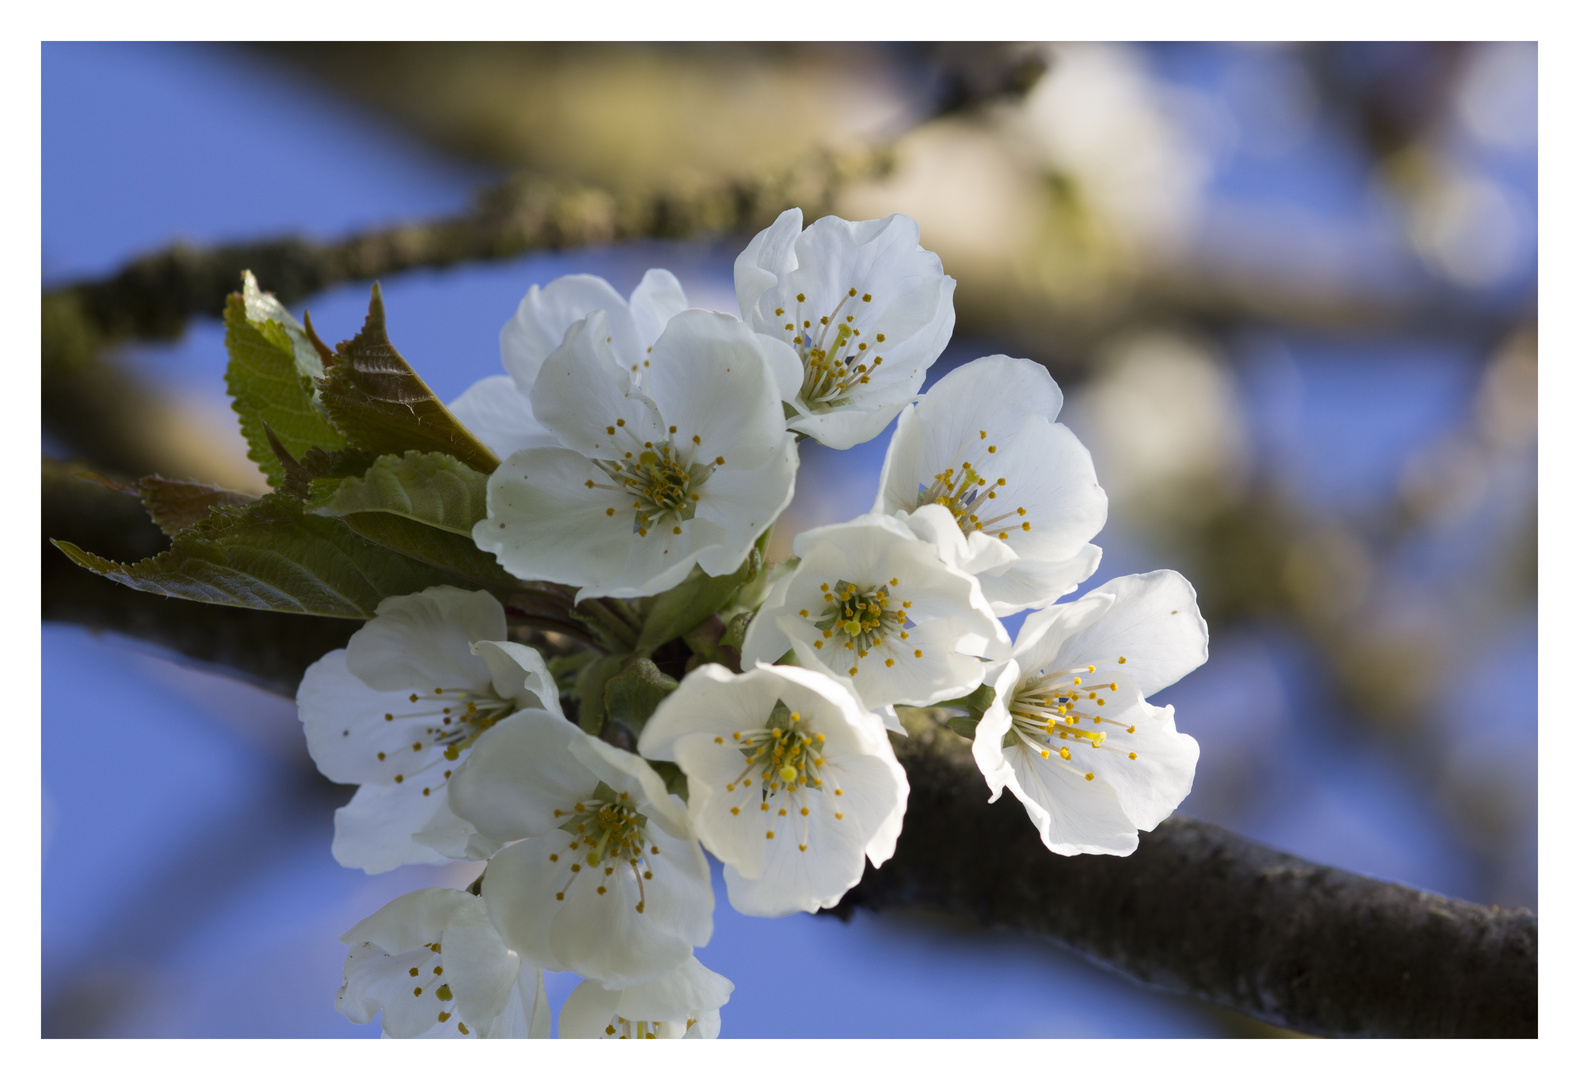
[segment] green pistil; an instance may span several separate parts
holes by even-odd
[[[825,591],[824,596],[827,606],[814,624],[818,629],[850,643],[861,656],[886,639],[898,636],[909,623],[901,604],[882,587],[866,590],[840,579],[832,591]]]

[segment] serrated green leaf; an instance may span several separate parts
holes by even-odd
[[[298,501],[275,493],[242,507],[219,507],[195,527],[176,536],[168,550],[135,564],[122,564],[88,553],[65,541],[51,542],[82,567],[139,591],[221,605],[348,618],[370,619],[381,599],[414,593],[437,583],[472,589],[472,583],[358,536],[342,521],[306,513]]]
[[[256,500],[255,496],[193,481],[170,480],[155,474],[138,480],[136,489],[151,519],[168,535],[172,536],[198,524],[217,506],[244,506]]]
[[[320,388],[322,402],[336,425],[359,447],[381,454],[401,454],[408,450],[433,451],[448,454],[484,473],[490,473],[500,464],[494,454],[454,417],[392,345],[386,333],[384,307],[379,286],[374,284],[367,319],[355,339],[338,344],[334,362]]]
[[[473,525],[486,516],[487,476],[444,453],[409,451],[402,455],[386,455],[377,459],[361,476],[314,486],[313,512],[330,516],[369,513],[390,514],[465,537],[470,545]]]
[[[271,428],[289,453],[299,458],[315,445],[325,450],[337,450],[347,443],[315,398],[315,380],[323,375],[322,363],[303,328],[272,295],[260,291],[251,272],[243,272],[243,291],[227,298],[225,317],[227,353],[226,385],[249,448],[248,457],[258,464],[274,487],[285,481],[285,469],[272,451],[264,428]]]
[[[359,535],[379,545],[401,553],[437,569],[444,570],[484,587],[505,590],[518,590],[522,583],[506,572],[492,555],[478,549],[469,537],[464,537],[391,514],[363,511],[338,518]]]

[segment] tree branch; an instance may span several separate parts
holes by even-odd
[[[894,858],[871,870],[833,913],[847,918],[852,909],[924,908],[964,916],[985,927],[1021,930],[1051,940],[1140,981],[1211,1002],[1281,1026],[1317,1035],[1531,1037],[1537,1033],[1537,918],[1528,911],[1486,908],[1314,864],[1178,814],[1142,838],[1138,852],[1126,858],[1051,855],[1012,796],[992,805],[964,741],[926,719],[897,748],[912,787],[904,828]],[[111,629],[158,643],[192,658],[228,667],[253,682],[289,695],[310,663],[344,642],[356,623],[186,603],[136,593],[86,574],[51,548],[45,554],[44,617]],[[135,500],[72,478],[69,466],[45,464],[45,527],[125,557],[163,541]]]
[[[1010,795],[988,806],[986,787],[964,741],[927,720],[897,745],[913,791],[894,859],[867,874],[834,912],[847,918],[851,909],[925,908],[969,917],[984,927],[1020,930],[1057,942],[1140,981],[1211,1002],[1286,1028],[1326,1036],[1439,1037],[1534,1037],[1537,1033],[1537,917],[1528,911],[1483,907],[1311,863],[1179,814],[1146,835],[1134,855],[1062,857],[1046,852],[1019,803]]]
[[[135,260],[111,278],[75,284],[45,295],[46,314],[74,311],[101,339],[170,337],[178,333],[189,317],[222,312],[226,296],[237,289],[242,270],[249,268],[282,303],[290,304],[339,282],[386,277],[412,268],[511,258],[532,251],[611,243],[636,238],[677,238],[760,229],[787,206],[803,206],[810,217],[826,212],[836,191],[854,180],[875,176],[888,167],[888,155],[879,149],[817,155],[791,171],[769,176],[728,178],[688,188],[650,188],[617,194],[576,183],[520,174],[479,194],[472,210],[454,217],[371,230],[328,243],[293,237],[203,249],[180,245]]]

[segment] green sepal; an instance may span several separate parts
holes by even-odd
[[[934,708],[963,710],[967,715],[950,717],[945,723],[950,729],[968,739],[973,739],[977,726],[987,709],[991,707],[996,698],[996,691],[990,684],[984,683],[970,694],[956,699],[935,703]]]
[[[392,345],[386,332],[384,307],[379,285],[373,284],[368,315],[360,332],[352,340],[338,344],[334,361],[320,385],[320,397],[330,417],[355,445],[378,454],[402,454],[409,450],[448,454],[486,475],[500,464],[496,456],[455,418]]]
[[[578,700],[578,724],[586,733],[595,737],[602,732],[607,713],[604,692],[606,684],[623,666],[628,659],[627,655],[603,655],[582,668],[576,679],[575,695]]]
[[[652,761],[648,763],[664,781],[667,791],[671,794],[678,795],[683,801],[689,801],[688,781],[684,773],[675,762],[663,761]]]
[[[273,493],[244,506],[216,506],[204,520],[175,536],[168,550],[133,564],[122,564],[86,552],[67,541],[51,541],[78,565],[138,591],[220,605],[367,620],[385,597],[411,594],[438,583],[472,588],[470,582],[362,538],[341,521],[308,514],[296,499]]]
[[[738,652],[742,648],[746,631],[755,614],[753,611],[743,611],[735,614],[727,624],[725,632],[719,643],[720,646],[734,649]]]
[[[336,517],[366,513],[389,514],[464,537],[470,545],[473,526],[485,517],[488,477],[446,453],[409,451],[402,455],[390,454],[379,457],[359,476],[313,481],[309,503],[311,512]]]
[[[680,584],[653,599],[649,605],[635,649],[638,655],[649,656],[662,645],[689,632],[730,602],[743,585],[755,579],[762,567],[762,553],[754,546],[739,568],[727,576],[712,577],[697,568]]]
[[[290,455],[299,458],[315,446],[331,452],[347,443],[318,400],[314,383],[324,375],[323,363],[301,324],[270,294],[261,291],[250,270],[243,273],[243,291],[227,297],[224,321],[227,354],[226,384],[252,461],[259,465],[272,486],[279,487],[287,479],[284,466],[271,450],[265,428],[271,428]]]
[[[677,681],[664,673],[649,659],[636,657],[605,683],[604,699],[607,718],[623,726],[634,735],[639,735],[648,720],[661,702],[679,685]]]

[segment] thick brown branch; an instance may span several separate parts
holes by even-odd
[[[898,747],[913,790],[895,858],[866,875],[838,909],[917,907],[971,917],[985,927],[1017,929],[1056,941],[1143,982],[1212,1002],[1283,1027],[1318,1035],[1530,1037],[1537,1035],[1537,918],[1529,911],[1488,908],[1306,862],[1211,825],[1177,815],[1141,838],[1140,850],[1125,859],[1103,856],[1058,857],[1047,852],[1012,794],[993,804],[963,740],[942,729],[919,728]]]

